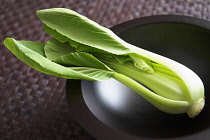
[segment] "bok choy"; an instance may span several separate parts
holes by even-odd
[[[113,78],[124,84],[133,90],[159,109],[167,113],[175,114],[186,113],[192,118],[198,115],[204,106],[204,87],[200,78],[191,70],[185,66],[168,58],[159,55],[137,47],[124,41],[116,35],[110,30],[79,14],[71,10],[62,8],[51,8],[37,11],[37,16],[43,23],[45,32],[53,36],[53,37],[45,43],[26,41],[18,41],[12,38],[6,38],[4,41],[5,46],[16,56],[21,60],[33,68],[41,72],[68,79],[81,79],[99,81],[105,80]]]

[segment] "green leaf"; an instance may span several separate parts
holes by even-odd
[[[84,52],[74,52],[76,53],[71,53],[67,54],[55,59],[56,60],[52,60],[55,62],[63,65],[71,65],[78,66],[89,67],[101,69],[108,70],[110,70],[106,65],[101,62],[92,55]]]
[[[57,40],[62,43],[69,42],[73,41],[71,40],[67,37],[59,33],[55,30],[54,30],[46,25],[45,23],[43,27],[45,32],[51,35]]]
[[[54,39],[51,39],[46,43],[44,48],[47,58],[57,63],[68,66],[76,66],[89,67],[101,69],[107,70],[111,70],[108,67],[97,59],[91,54],[83,52],[75,52],[75,48],[72,47],[68,44],[70,43],[62,43],[53,38]]]
[[[40,42],[26,41],[20,41],[18,42],[24,46],[28,46],[28,48],[41,55],[45,57],[44,48],[43,46],[46,44]]]
[[[101,50],[97,48],[92,47],[87,45],[82,44],[73,40],[72,40],[69,38],[63,35],[55,30],[54,30],[46,25],[45,23],[44,26],[44,31],[49,34],[53,36],[55,39],[62,43],[69,42],[71,46],[75,48],[77,52],[94,52],[108,54],[106,53],[110,54],[109,53],[103,50]]]
[[[145,72],[150,73],[154,73],[154,69],[153,68],[150,60],[144,58],[137,54],[134,53],[130,55],[131,58],[135,67]]]
[[[114,34],[112,31],[81,15],[71,10],[62,8],[53,8],[49,9],[41,10],[37,11],[37,15],[42,21],[45,25],[44,26],[45,32],[46,32],[52,35],[57,39],[62,42],[69,41],[72,46],[75,47],[77,51],[94,52],[102,53],[106,54],[125,55],[127,55],[133,59],[133,63],[137,68],[149,73],[153,73],[154,71],[150,64],[146,64],[150,62],[149,61],[145,62],[146,61],[140,58],[142,57],[133,57],[131,53],[131,51],[129,47],[127,47],[127,43]]]
[[[66,43],[62,43],[53,38],[49,40],[48,40],[44,47],[44,49],[46,56],[49,60],[53,60],[63,55],[65,55],[69,53],[75,52],[75,48],[71,47],[68,42]]]
[[[53,8],[49,9],[41,10],[37,11],[37,15],[43,23],[60,34],[72,40],[85,45],[90,46],[97,49],[116,54],[126,54],[130,52],[128,48],[124,46],[124,41],[123,41],[118,37],[110,30],[104,27],[103,27],[89,19],[71,10],[62,8]]]
[[[29,41],[18,41],[14,39],[10,38],[6,38],[4,41],[5,46],[17,57],[31,67],[37,70],[46,74],[50,74],[56,76],[68,79],[76,79],[95,80],[100,81],[109,79],[113,76],[114,72],[109,71],[105,70],[89,68],[88,67],[80,68],[70,68],[62,66],[51,61],[43,56],[44,52],[43,53],[44,48],[44,44],[42,43],[33,42]]]
[[[131,58],[129,56],[125,55],[116,55],[112,56],[115,57],[118,62],[122,64],[124,64],[126,62],[131,60]]]
[[[106,80],[110,78],[112,78],[112,76],[113,76],[115,72],[104,70],[100,70],[95,68],[83,67],[72,67],[71,69],[75,71],[79,72],[87,76],[93,78],[91,79],[96,79],[98,81]]]

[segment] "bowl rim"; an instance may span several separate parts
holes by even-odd
[[[119,33],[134,27],[143,25],[147,24],[158,23],[177,23],[189,24],[197,26],[210,30],[210,21],[196,17],[189,16],[183,15],[154,15],[150,16],[147,16],[138,18],[131,20],[126,21],[113,26],[113,27],[109,28],[115,33]]]
[[[99,140],[108,140],[106,139],[113,140],[119,139],[122,140],[136,140],[147,139],[149,138],[134,136],[136,135],[131,135],[110,127],[106,125],[97,118],[91,111],[88,107],[84,100],[82,93],[82,80],[77,80],[67,79],[66,82],[66,95],[70,109],[73,114],[73,116],[80,126],[85,129],[88,133],[96,139]],[[210,30],[210,21],[208,21],[204,19],[188,16],[180,15],[153,15],[155,16],[150,16],[142,17],[127,21],[116,25],[110,28],[114,33],[119,34],[119,33],[129,29],[137,26],[141,26],[146,24],[159,23],[181,23],[194,25],[205,29]],[[182,137],[179,137],[179,140],[187,140],[191,139],[193,140],[198,139],[204,135],[206,135],[210,130],[206,129],[202,130],[204,131],[200,131],[191,135],[187,135]],[[69,93],[73,91],[78,93],[74,95],[74,94],[70,95]],[[177,137],[172,137],[174,138],[167,138],[169,139],[173,139]],[[152,138],[150,139],[155,139],[157,140],[159,138]]]

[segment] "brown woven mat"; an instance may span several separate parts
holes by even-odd
[[[175,14],[188,15],[209,20],[210,18],[210,2],[205,1],[185,0],[181,0],[177,1],[173,0],[0,0],[0,38],[1,42],[0,47],[0,140],[92,140],[93,138],[77,124],[72,115],[67,104],[65,96],[65,79],[63,79],[43,74],[32,69],[20,61],[9,52],[3,45],[2,40],[6,37],[11,37],[24,40],[45,41],[50,37],[43,33],[41,23],[35,15],[35,10],[54,7],[64,7],[72,9],[86,16],[104,26],[109,27],[125,21],[140,17],[161,14]]]

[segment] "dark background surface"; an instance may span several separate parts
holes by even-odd
[[[0,3],[0,65],[0,140],[92,140],[93,138],[82,128],[77,123],[67,104],[65,93],[65,79],[43,74],[34,70],[26,65],[11,54],[4,46],[2,42],[5,37],[12,37],[21,40],[29,40],[45,42],[50,37],[43,32],[41,23],[36,16],[35,11],[41,9],[56,7],[62,7],[69,8],[89,18],[106,27],[111,27],[119,23],[140,17],[155,15],[170,14],[187,15],[204,19],[210,20],[210,2],[198,0],[178,0],[176,1],[168,0],[89,0],[36,0],[1,0]]]

